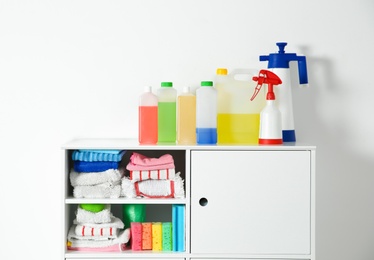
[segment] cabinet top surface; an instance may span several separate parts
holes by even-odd
[[[298,143],[285,143],[281,145],[276,145],[240,144],[228,144],[220,145],[222,144],[212,145],[186,145],[170,143],[151,145],[140,145],[137,139],[125,138],[84,138],[80,139],[74,139],[62,145],[61,149],[141,149],[148,150],[146,149],[157,150],[314,150],[317,148],[313,145]]]

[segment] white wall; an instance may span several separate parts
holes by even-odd
[[[137,137],[137,99],[146,84],[156,89],[163,80],[173,81],[179,91],[185,86],[196,87],[200,81],[212,79],[217,67],[225,66],[230,69],[267,66],[258,61],[258,56],[276,51],[275,41],[287,41],[287,52],[303,53],[307,56],[310,89],[293,88],[297,140],[318,145],[317,182],[317,260],[374,259],[374,119],[373,115],[374,5],[372,0],[313,1],[285,0],[242,1],[236,0],[134,1],[96,1],[0,0],[0,146],[1,178],[0,199],[1,203],[0,226],[3,240],[0,252],[1,260],[11,253],[14,259],[38,258],[59,259],[61,251],[61,145],[72,138],[83,137]]]

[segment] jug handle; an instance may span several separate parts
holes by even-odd
[[[235,76],[240,75],[249,75],[251,80],[252,78],[252,77],[257,75],[259,70],[257,69],[235,69],[229,73],[229,77],[230,76],[235,79]],[[237,79],[235,80],[239,80],[241,79]]]

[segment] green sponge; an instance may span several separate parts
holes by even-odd
[[[105,204],[80,204],[80,207],[85,210],[95,213],[102,211],[105,207]]]

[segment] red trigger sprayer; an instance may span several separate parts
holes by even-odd
[[[282,83],[281,79],[275,74],[273,72],[266,70],[260,70],[259,75],[252,77],[254,81],[258,82],[253,95],[250,100],[253,101],[259,92],[263,84],[267,84],[268,86],[266,98],[266,105],[260,114],[260,125],[259,144],[283,144],[282,133],[282,119],[280,111],[275,104],[275,95],[273,90],[273,86],[278,85]]]

